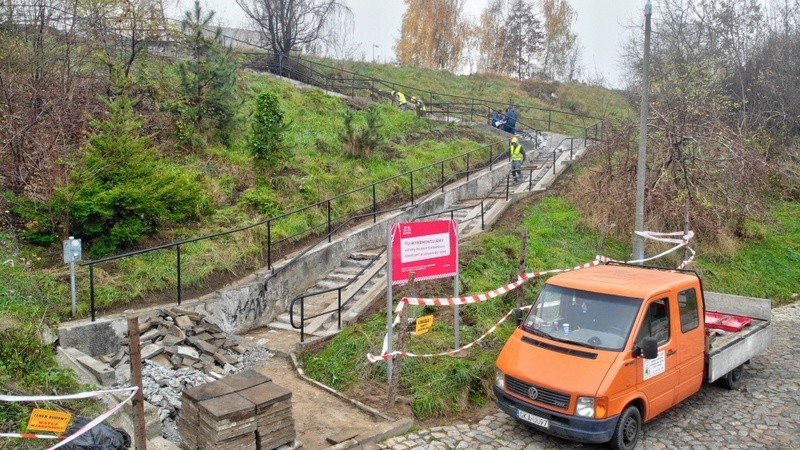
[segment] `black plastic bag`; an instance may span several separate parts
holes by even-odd
[[[112,427],[103,423],[98,424],[74,440],[61,447],[66,450],[126,450],[130,448],[131,442],[130,436],[125,430]],[[68,436],[73,434],[85,425],[91,421],[82,417],[75,417],[66,434]]]

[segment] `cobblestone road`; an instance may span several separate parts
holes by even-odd
[[[643,436],[638,448],[647,449],[744,449],[755,448],[778,449],[800,449],[800,302],[773,309],[774,338],[772,346],[767,354],[755,357],[745,369],[742,388],[734,392],[714,385],[705,385],[697,394],[643,426]],[[498,410],[475,425],[464,424],[431,428],[389,439],[380,444],[381,449],[401,450],[498,449],[502,450],[580,448],[606,448],[602,446],[575,443],[550,436],[517,423],[507,415]]]

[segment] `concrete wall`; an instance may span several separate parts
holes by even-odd
[[[288,309],[288,303],[336,268],[354,251],[379,247],[387,245],[389,228],[392,223],[410,221],[418,217],[436,213],[447,209],[460,200],[481,198],[489,194],[494,186],[506,177],[509,167],[508,160],[504,158],[490,170],[486,169],[471,176],[469,180],[461,180],[448,187],[444,193],[440,191],[429,194],[418,201],[416,205],[379,216],[377,223],[368,222],[347,231],[345,235],[336,238],[330,243],[325,242],[300,257],[274,264],[274,270],[262,269],[228,286],[199,298],[182,302],[180,308],[205,314],[208,320],[217,324],[226,332],[239,333],[268,324]],[[95,322],[85,320],[60,324],[58,333],[61,346],[77,348],[92,356],[112,353],[117,350],[127,329],[127,314],[102,317]],[[143,316],[140,322],[159,309],[177,306],[170,304],[128,313]]]

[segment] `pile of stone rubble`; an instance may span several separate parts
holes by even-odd
[[[180,441],[175,424],[181,409],[181,394],[186,389],[216,380],[249,368],[262,366],[275,354],[265,349],[251,346],[236,336],[226,335],[217,325],[210,322],[202,314],[178,308],[161,310],[145,319],[140,319],[140,340],[142,361],[143,392],[147,402],[159,408],[163,436],[172,441]],[[130,385],[130,368],[129,347],[126,339],[115,354],[97,358],[115,369],[117,385]]]

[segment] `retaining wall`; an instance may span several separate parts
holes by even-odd
[[[230,285],[199,298],[182,302],[180,308],[204,314],[208,320],[217,324],[227,333],[241,333],[270,323],[280,314],[286,311],[291,300],[305,291],[338,266],[354,251],[380,247],[387,244],[389,229],[392,223],[411,221],[416,218],[446,210],[460,200],[482,198],[489,194],[492,188],[507,176],[510,164],[504,159],[490,169],[485,169],[440,191],[429,194],[405,209],[380,215],[376,223],[369,222],[347,231],[346,235],[336,238],[330,243],[323,243],[299,257],[275,263],[273,270],[262,269]],[[166,304],[157,307],[99,318],[94,322],[87,320],[61,323],[58,332],[61,347],[74,347],[92,356],[116,352],[127,329],[127,315],[141,315],[140,323],[160,309],[177,305]]]

